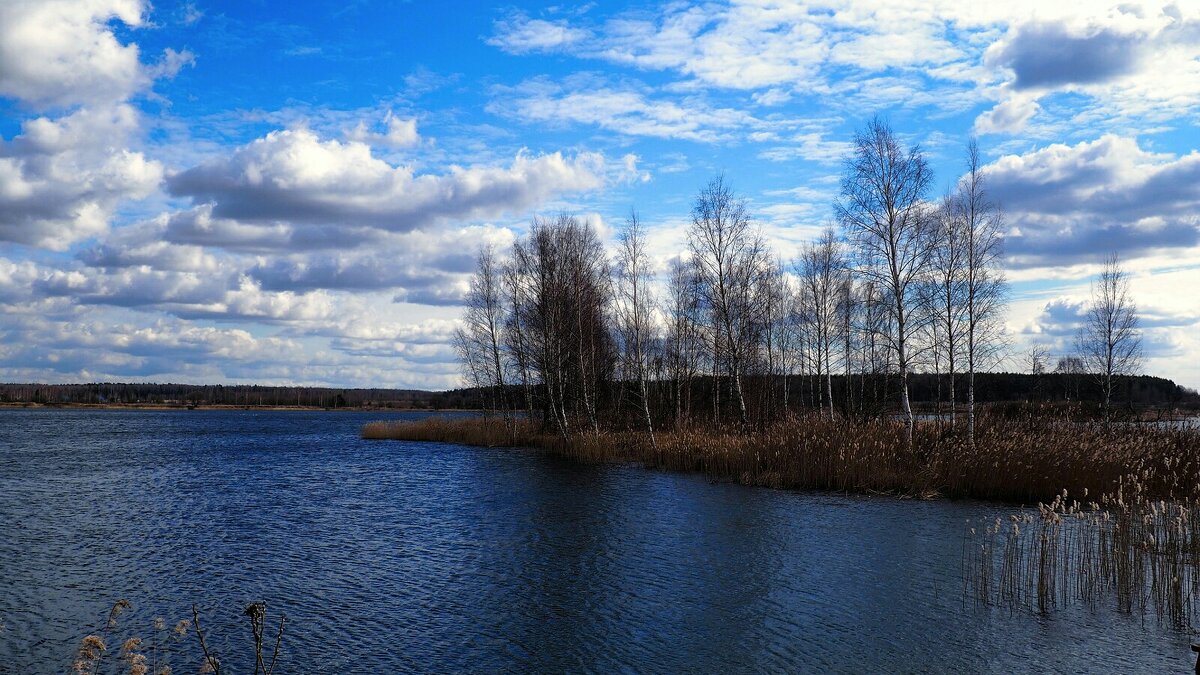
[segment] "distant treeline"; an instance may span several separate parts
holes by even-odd
[[[1040,373],[976,373],[976,401],[982,404],[1015,403],[1077,403],[1098,408],[1104,401],[1103,381],[1088,374]],[[843,374],[831,377],[835,403],[841,412],[868,416],[899,411],[895,401],[899,380],[894,374],[851,374],[849,392]],[[1129,409],[1200,409],[1200,394],[1165,378],[1142,375],[1122,378],[1114,397],[1114,405]],[[749,399],[757,404],[769,398],[788,401],[788,410],[795,413],[820,410],[826,393],[825,376],[796,375],[779,382],[760,376],[747,377],[744,384]],[[679,392],[673,382],[648,381],[647,386],[653,416],[672,415],[676,396],[690,401],[690,407],[697,410],[712,410],[713,406],[728,398],[727,383],[720,381],[715,402],[712,377],[697,377],[689,383],[690,391]],[[909,373],[909,386],[913,404],[923,411],[949,410],[949,375],[929,373]],[[490,407],[494,391],[489,388],[465,388],[444,392],[448,407],[483,409]],[[613,382],[598,394],[609,406],[619,407],[635,398],[637,384],[632,382]],[[511,407],[520,407],[522,392],[520,386],[512,385],[501,396]],[[960,377],[955,380],[956,397],[961,408],[967,383]],[[542,403],[535,391],[535,409]],[[779,389],[786,386],[787,396]]]
[[[250,385],[208,385],[137,383],[34,384],[0,384],[0,403],[32,403],[50,405],[168,405],[268,406],[272,407],[291,406],[330,408],[376,408],[409,409],[461,408],[470,406],[461,393],[386,389],[346,389],[303,387],[281,387]]]
[[[468,388],[440,391],[377,389],[348,389],[243,385],[200,385],[161,383],[109,383],[63,384],[13,383],[0,385],[0,402],[12,404],[31,403],[47,405],[213,405],[247,407],[287,407],[418,409],[478,409],[489,407],[490,389]],[[1019,401],[1100,403],[1103,399],[1102,383],[1089,375],[1049,373],[1035,375],[1015,373],[978,373],[975,396],[982,404]],[[1164,378],[1149,376],[1123,377],[1116,401],[1125,406],[1168,408],[1200,406],[1200,394]],[[895,377],[868,374],[851,376],[851,391],[847,393],[845,376],[832,377],[835,400],[852,400],[855,408],[869,414],[886,409],[893,403],[897,385]],[[913,401],[926,410],[935,408],[938,400],[949,400],[948,376],[913,372],[909,381]],[[798,410],[810,407],[819,410],[824,384],[809,376],[794,376],[787,381],[789,407]],[[692,382],[692,391],[685,395],[701,410],[712,404],[712,380],[701,377]],[[674,385],[668,382],[648,382],[649,394],[665,407],[673,403]],[[609,397],[614,404],[633,395],[632,384],[613,383]],[[754,376],[747,380],[748,390],[765,393],[766,382]],[[508,399],[517,407],[523,396],[518,387],[512,386]],[[963,401],[965,384],[960,377],[956,382],[957,400]]]

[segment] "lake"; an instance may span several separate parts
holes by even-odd
[[[368,420],[416,417],[418,413],[66,410],[9,410],[0,417],[0,672],[46,673],[66,671],[80,637],[100,626],[109,605],[121,596],[135,603],[120,625],[146,633],[155,615],[174,623],[199,603],[214,646],[237,673],[248,665],[242,609],[257,598],[268,602],[268,621],[282,611],[289,617],[279,672],[323,673],[596,671],[601,672],[1191,672],[1190,634],[1109,608],[1070,608],[1045,616],[1004,609],[978,610],[964,600],[960,567],[966,523],[1013,513],[1004,505],[792,492],[713,483],[701,477],[649,471],[633,466],[578,464],[533,451],[359,440],[358,429]],[[195,672],[196,663],[174,662],[176,673]]]

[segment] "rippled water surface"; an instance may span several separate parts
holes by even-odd
[[[580,465],[529,451],[359,440],[359,426],[384,414],[276,412],[2,410],[0,425],[0,673],[63,672],[81,635],[97,627],[113,599],[127,596],[136,607],[122,625],[148,627],[153,617],[184,618],[198,602],[228,665],[246,665],[233,650],[245,646],[239,609],[259,597],[289,618],[280,671],[314,673],[598,671],[681,672],[1189,672],[1189,634],[1105,609],[1070,609],[1047,617],[964,607],[959,567],[965,522],[1007,513],[1003,506],[770,491],[621,466]]]

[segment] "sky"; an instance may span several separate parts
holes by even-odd
[[[1067,354],[1101,262],[1115,251],[1128,271],[1144,330],[1145,372],[1200,386],[1200,2],[1090,2],[901,0],[849,2],[604,2],[508,5],[471,2],[142,2],[138,0],[5,0],[0,3],[0,382],[152,381],[442,389],[461,384],[450,340],[476,252],[486,242],[505,248],[538,216],[569,212],[590,220],[610,242],[631,210],[639,212],[660,271],[682,252],[692,201],[701,186],[720,173],[747,201],[755,222],[785,262],[831,221],[844,159],[856,130],[878,114],[910,145],[920,145],[936,174],[932,200],[951,188],[964,169],[964,145],[977,137],[991,196],[1004,210],[1010,361],[997,367],[1027,370],[1019,355],[1035,344]]]

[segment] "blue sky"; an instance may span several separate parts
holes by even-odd
[[[936,198],[962,171],[963,145],[978,137],[992,194],[1006,210],[1006,267],[1013,291],[1007,326],[1013,360],[1032,343],[1065,353],[1099,262],[1116,250],[1128,268],[1146,330],[1146,371],[1200,387],[1200,7],[1197,3],[877,2],[592,3],[547,5],[411,2],[265,3],[9,0],[0,10],[0,381],[134,380],[443,388],[459,383],[449,340],[474,251],[484,241],[507,246],[535,216],[566,210],[591,219],[608,237],[634,207],[649,228],[655,262],[664,268],[681,250],[691,199],[719,171],[748,199],[756,221],[785,261],[830,220],[841,163],[854,131],[874,114],[884,115],[907,142],[920,144],[937,172]]]

